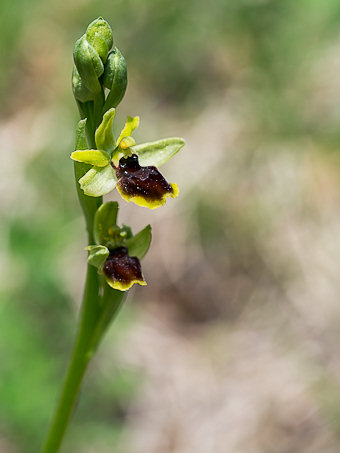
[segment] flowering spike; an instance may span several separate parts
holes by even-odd
[[[42,451],[48,453],[59,451],[87,366],[109,325],[123,303],[124,293],[135,284],[146,286],[140,261],[148,251],[151,240],[151,226],[147,226],[134,236],[130,227],[117,225],[118,202],[110,202],[102,205],[102,197],[117,186],[123,198],[153,209],[163,205],[168,197],[178,196],[178,185],[168,183],[155,166],[162,164],[179,151],[185,143],[181,138],[173,138],[136,146],[132,133],[139,125],[139,117],[129,117],[116,142],[114,138],[113,129],[114,109],[123,98],[127,84],[127,72],[125,59],[117,48],[111,49],[113,44],[112,31],[107,22],[100,17],[88,26],[86,32],[75,44],[72,83],[73,91],[81,118],[77,130],[77,142],[75,150],[72,154],[78,197],[84,214],[88,236],[88,265],[82,308],[82,313],[72,357],[56,412],[45,444]]]

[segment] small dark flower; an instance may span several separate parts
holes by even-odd
[[[140,262],[138,258],[129,256],[127,247],[119,247],[109,251],[109,255],[106,260],[103,267],[103,272],[106,278],[106,280],[112,288],[124,291],[128,290],[132,285],[136,283],[143,286],[146,284],[142,275]]]
[[[143,278],[140,262],[147,252],[151,242],[151,227],[148,225],[136,234],[132,233],[131,228],[125,225],[121,227],[117,226],[118,202],[107,202],[99,207],[95,215],[94,222],[94,237],[96,245],[91,245],[86,248],[89,252],[88,259],[88,263],[97,268],[99,273],[103,275],[107,283],[114,289],[122,291],[126,291],[136,284],[144,286],[147,284]]]

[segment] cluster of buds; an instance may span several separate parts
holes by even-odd
[[[98,18],[91,23],[87,28],[86,32],[76,43],[74,49],[74,65],[72,77],[72,84],[74,96],[77,102],[82,118],[86,117],[90,110],[86,104],[92,102],[98,104],[97,111],[98,116],[113,107],[117,106],[123,98],[127,87],[127,69],[125,60],[122,54],[116,47],[112,48],[113,44],[113,37],[110,25],[103,18]],[[109,92],[105,95],[106,89]]]
[[[175,183],[168,183],[157,168],[165,163],[183,147],[185,142],[182,138],[173,137],[137,145],[131,133],[139,126],[139,117],[128,117],[119,137],[115,139],[113,132],[113,124],[117,106],[124,96],[127,85],[127,71],[125,59],[117,48],[112,49],[113,43],[112,31],[108,23],[102,18],[98,18],[89,25],[84,35],[76,42],[74,52],[74,65],[72,81],[73,91],[82,119],[78,127],[78,136],[76,148],[70,157],[75,161],[78,183],[83,199],[83,208],[91,197],[99,198],[116,188],[124,200],[151,209],[159,208],[165,204],[168,197],[177,198],[179,190]],[[133,237],[130,227],[119,228],[116,223],[118,208],[118,203],[109,202],[99,207],[95,215],[93,228],[95,244],[89,246],[88,262],[98,268],[98,272],[104,276],[107,283],[113,288],[124,292],[136,283],[142,285],[146,284],[141,271],[140,260],[148,250],[151,240],[151,229],[149,225]]]

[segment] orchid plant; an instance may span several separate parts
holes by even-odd
[[[128,117],[119,136],[116,140],[112,131],[117,107],[123,98],[127,87],[127,67],[123,55],[113,44],[112,29],[101,16],[88,26],[85,33],[75,44],[72,83],[73,92],[81,118],[77,126],[75,151],[70,154],[73,162],[78,197],[84,215],[88,236],[88,265],[77,337],[59,400],[41,453],[55,453],[59,451],[77,399],[86,369],[110,324],[126,299],[127,291],[135,284],[146,285],[140,262],[150,248],[152,227],[148,225],[135,235],[128,225],[117,226],[119,204],[113,201],[104,203],[102,197],[116,188],[124,200],[151,209],[159,208],[165,204],[168,197],[177,198],[179,190],[175,183],[168,183],[158,169],[179,151],[186,144],[182,138],[174,137],[137,145],[131,133],[139,126],[139,117]]]

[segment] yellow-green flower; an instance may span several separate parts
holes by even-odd
[[[154,209],[164,205],[167,197],[177,198],[179,190],[177,185],[173,183],[168,183],[156,168],[165,163],[185,145],[183,138],[175,137],[137,145],[131,134],[139,126],[139,117],[128,117],[124,127],[118,139],[114,139],[112,127],[115,112],[113,108],[104,114],[103,120],[96,132],[95,137],[97,149],[87,150],[77,150],[70,155],[73,160],[94,165],[79,181],[80,186],[86,195],[96,197],[104,195],[116,188],[124,199],[128,202],[132,201],[138,205]]]

